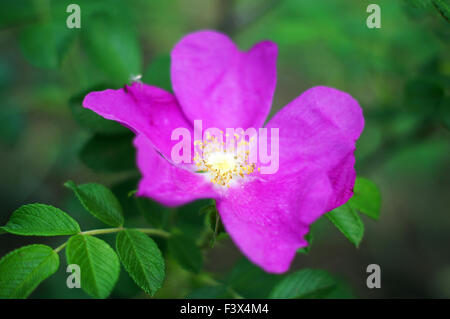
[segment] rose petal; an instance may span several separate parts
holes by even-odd
[[[83,106],[92,110],[107,119],[114,120],[128,127],[138,134],[144,134],[152,143],[166,158],[170,159],[172,148],[179,140],[171,141],[171,135],[173,130],[180,127],[188,129],[192,134],[192,125],[186,119],[173,95],[159,88],[145,84],[135,82],[130,86],[126,85],[125,88],[114,90],[110,89],[102,91],[89,93],[85,98],[83,102]]]
[[[174,48],[171,54],[171,73],[173,88],[186,116],[192,121],[202,119],[204,128],[215,127],[220,129],[231,128],[244,128],[253,127],[257,128],[262,126],[270,110],[276,82],[276,67],[277,45],[269,41],[260,42],[247,52],[241,52],[236,46],[226,35],[213,31],[200,31],[185,36]]]
[[[330,199],[328,210],[331,210],[345,203],[353,194],[353,188],[356,176],[354,169],[354,157],[355,143],[361,133],[364,126],[362,111],[357,101],[348,94],[333,88],[323,87],[314,87],[305,92],[278,112],[267,124],[266,128],[279,128],[279,156],[280,160],[279,171],[273,175],[266,175],[270,179],[276,179],[284,175],[295,174],[305,162],[314,163],[323,169],[330,179],[335,193]]]
[[[329,180],[322,170],[309,164],[302,166],[298,173],[287,176],[281,179],[266,181],[258,179],[244,184],[240,187],[230,189],[225,198],[219,199],[216,204],[225,227],[230,236],[245,255],[253,262],[269,272],[280,273],[287,271],[298,249],[307,246],[307,242],[303,237],[308,233],[310,224],[326,212],[326,206],[332,190]]]

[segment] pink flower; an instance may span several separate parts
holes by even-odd
[[[353,194],[353,188],[356,176],[354,168],[355,143],[362,131],[364,123],[361,109],[356,100],[348,94],[332,88],[320,86],[309,89],[278,112],[264,127],[279,128],[279,170],[274,174],[262,175],[256,170],[229,188],[218,186],[186,164],[175,164],[170,160],[172,147],[178,142],[170,140],[173,130],[182,127],[193,133],[193,120],[202,120],[203,127],[232,128],[262,128],[270,110],[276,82],[277,45],[269,41],[260,42],[246,52],[239,51],[235,44],[225,35],[212,31],[200,31],[185,36],[174,48],[171,54],[171,78],[175,95],[158,88],[140,83],[135,83],[118,90],[107,90],[88,94],[84,100],[83,105],[108,119],[115,120],[132,129],[137,135],[134,143],[137,150],[137,164],[142,174],[138,189],[138,196],[146,196],[169,206],[181,205],[200,198],[212,198],[216,200],[218,210],[226,230],[239,248],[251,261],[269,272],[280,273],[287,271],[298,249],[309,245],[304,238],[313,222],[323,214],[347,202]]]

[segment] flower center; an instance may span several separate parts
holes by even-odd
[[[203,141],[194,141],[195,150],[194,162],[200,173],[206,173],[212,183],[222,186],[230,187],[230,184],[237,181],[254,172],[255,168],[255,163],[249,163],[249,150],[244,150],[244,146],[248,146],[248,142],[242,140],[236,144],[238,144],[237,148],[234,147],[235,143],[229,144],[231,146],[225,147],[225,143],[214,136],[207,135],[206,139]]]

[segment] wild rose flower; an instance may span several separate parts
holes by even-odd
[[[225,128],[262,128],[269,113],[276,84],[277,45],[269,41],[260,42],[246,52],[241,52],[228,37],[214,31],[200,31],[185,36],[173,49],[171,55],[171,76],[174,94],[144,83],[134,83],[121,89],[92,92],[85,97],[83,105],[108,119],[117,121],[130,128],[136,133],[137,163],[142,175],[137,194],[148,197],[168,206],[178,206],[200,198],[213,198],[226,230],[239,248],[250,260],[268,272],[281,273],[287,271],[298,249],[309,245],[304,237],[308,232],[311,224],[322,215],[347,202],[353,194],[355,180],[354,159],[355,144],[364,126],[362,111],[356,100],[348,94],[332,88],[320,86],[309,89],[280,110],[264,127],[279,129],[279,168],[275,174],[263,174],[254,168],[239,178],[237,182],[226,187],[213,182],[192,165],[178,164],[171,160],[171,150],[177,142],[171,139],[172,133],[176,128],[185,128],[194,135],[194,120],[202,120],[204,128],[215,127],[225,131]],[[237,167],[231,158],[224,166]],[[215,163],[211,162],[209,167],[214,168]]]

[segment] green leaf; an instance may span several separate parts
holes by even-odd
[[[356,298],[349,284],[345,281],[337,277],[336,282],[336,286],[327,293],[325,292],[324,291],[323,298],[330,299],[354,299]]]
[[[354,208],[347,204],[341,206],[326,214],[327,217],[347,238],[351,242],[357,247],[358,247],[363,237],[364,231],[364,226],[359,216]]]
[[[357,177],[354,188],[354,193],[353,197],[349,200],[348,204],[355,209],[376,220],[378,219],[380,214],[381,200],[381,194],[377,186],[371,181],[365,178]]]
[[[297,250],[297,253],[308,254],[310,250],[313,240],[314,237],[313,236],[312,227],[309,232],[305,235],[305,239],[308,243],[308,246],[301,248]]]
[[[136,75],[141,73],[141,55],[138,41],[137,34],[129,24],[119,19],[115,19],[102,15],[98,15],[89,20],[87,26],[82,28],[83,34],[83,39],[85,43],[87,52],[94,63],[100,68],[116,83],[127,83],[132,75]]]
[[[0,298],[27,298],[41,282],[56,272],[59,266],[59,256],[52,248],[45,245],[40,245],[36,244],[22,247],[9,253],[0,260]]]
[[[6,231],[13,234],[27,236],[44,236],[71,235],[76,234],[80,232],[80,228],[77,222],[66,213],[59,209],[49,205],[35,203],[22,206],[13,213],[6,225],[2,227]]]
[[[282,299],[305,298],[321,298],[326,296],[336,285],[336,280],[326,272],[321,270],[308,269],[304,269],[288,275],[281,280],[274,288],[271,292],[269,298]]]
[[[203,266],[203,257],[201,252],[199,248],[193,240],[189,237],[182,235],[174,235],[169,238],[168,243],[168,247],[171,254],[177,261],[182,267],[191,272],[195,273],[199,273]]]
[[[425,8],[431,5],[431,1],[433,0],[407,0],[408,3],[414,7],[421,8]]]
[[[80,153],[80,159],[86,166],[98,172],[120,172],[134,170],[136,169],[135,150],[132,143],[134,136],[133,134],[129,134],[125,135],[113,136],[97,135],[93,136],[83,147]]]
[[[115,252],[107,243],[102,240],[92,236],[79,234],[74,236],[69,239],[66,249],[67,260],[68,264],[75,264],[79,265],[81,273],[81,288],[90,295],[96,298],[105,298],[109,296],[117,281],[119,276],[120,268],[119,260]]]
[[[270,292],[273,288],[280,280],[281,276],[273,274],[267,273],[259,267],[250,262],[245,258],[243,258],[237,262],[229,274],[226,279],[226,285],[230,287],[246,298],[267,298]]]
[[[172,91],[171,79],[170,75],[171,59],[169,54],[165,54],[156,57],[152,60],[150,64],[145,71],[143,77],[143,82],[159,87],[168,91]]]
[[[60,65],[75,37],[78,33],[76,29],[68,29],[65,25],[65,21],[61,19],[58,19],[53,21],[46,21],[41,23],[29,25],[22,29],[19,38],[22,51],[26,59],[34,66],[45,68],[56,68]]]
[[[447,22],[450,22],[450,5],[448,2],[448,0],[432,0],[433,4],[436,9]]]
[[[108,225],[117,227],[123,225],[124,221],[121,205],[111,190],[101,184],[93,183],[82,184],[77,186],[74,182],[68,181],[63,185],[73,190],[85,209],[98,219]]]
[[[106,134],[121,134],[128,133],[129,129],[121,125],[117,122],[110,120],[105,119],[91,110],[86,108],[81,105],[86,95],[91,92],[98,91],[102,91],[108,89],[109,87],[101,85],[82,92],[77,95],[72,97],[69,101],[69,106],[71,110],[73,116],[78,123],[83,127],[95,133]]]
[[[152,296],[162,285],[165,275],[165,264],[161,252],[155,242],[148,236],[137,230],[125,230],[118,233],[116,240],[116,249],[122,263],[127,271],[139,287]]]

